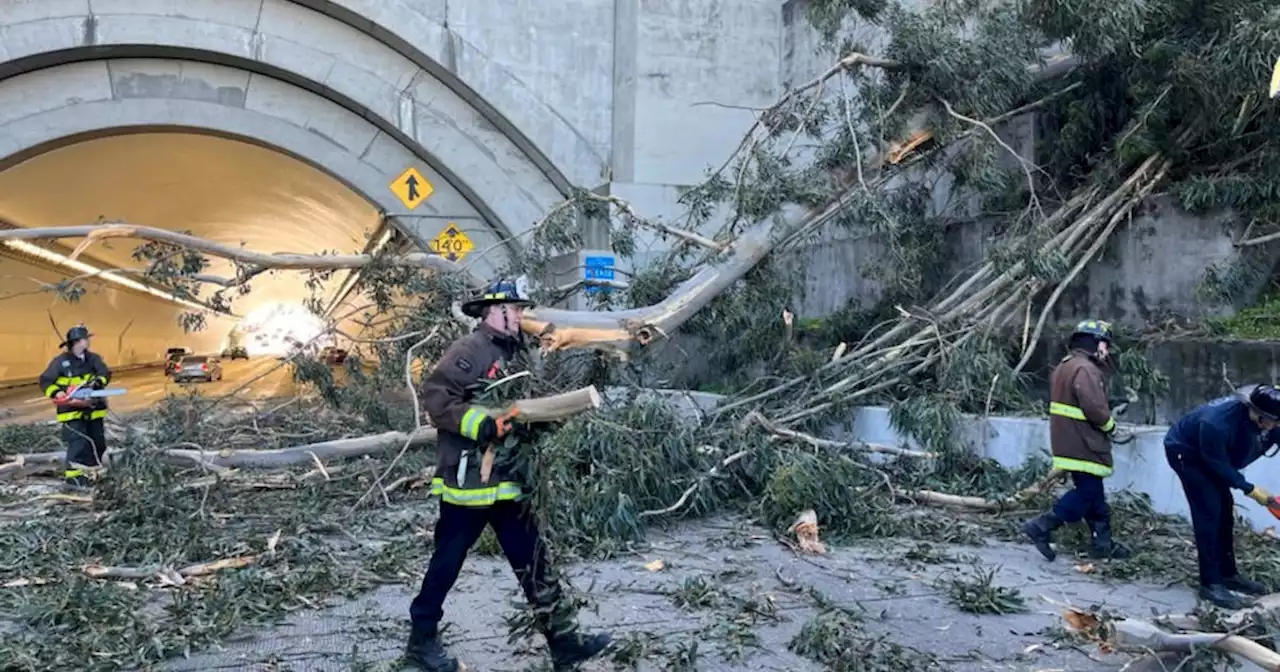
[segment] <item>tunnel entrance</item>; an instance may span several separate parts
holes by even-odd
[[[230,332],[225,347],[236,345],[245,348],[250,356],[267,355],[276,356],[288,354],[296,349],[303,348],[310,352],[335,344],[331,337],[323,337],[326,327],[325,322],[302,304],[275,303],[262,306],[247,315]]]
[[[396,235],[378,208],[338,179],[300,159],[241,140],[189,132],[151,131],[89,138],[62,144],[12,163],[0,173],[0,220],[8,227],[36,228],[87,225],[102,219],[183,232],[211,242],[267,253],[360,253],[391,242]],[[286,270],[265,272],[238,286],[191,282],[192,295],[179,300],[154,272],[167,253],[179,265],[197,263],[178,251],[128,238],[33,240],[0,245],[0,294],[6,297],[7,314],[21,318],[0,321],[0,337],[16,347],[0,350],[0,381],[36,376],[54,354],[67,328],[82,321],[97,334],[92,347],[116,367],[162,362],[167,349],[178,347],[200,353],[216,353],[230,343],[233,331],[253,330],[240,344],[260,354],[282,354],[290,338],[305,342],[323,331],[323,321],[304,305],[332,306],[352,286],[357,272],[344,270],[325,274]],[[235,262],[204,254],[199,276],[227,280],[238,277]],[[188,316],[203,313],[193,324]]]

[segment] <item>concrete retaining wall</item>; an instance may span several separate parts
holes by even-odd
[[[1129,425],[1136,436],[1131,443],[1115,447],[1115,474],[1105,481],[1109,492],[1128,490],[1147,494],[1155,511],[1189,517],[1189,509],[1180,483],[1166,460],[1162,441],[1169,427],[1162,425]],[[1019,467],[1036,454],[1048,456],[1050,449],[1047,419],[1028,417],[993,417],[984,419],[967,415],[960,430],[964,441],[977,453],[1011,469]],[[912,441],[906,441],[891,427],[888,409],[883,407],[863,407],[854,412],[852,435],[860,440],[895,445],[905,444],[919,447]],[[1252,482],[1274,492],[1280,492],[1280,474],[1273,461],[1263,458],[1245,471],[1246,477]],[[1234,492],[1239,512],[1257,531],[1277,524],[1276,519],[1240,492]]]
[[[1189,518],[1189,509],[1180,483],[1166,460],[1162,441],[1169,427],[1161,425],[1128,425],[1136,437],[1131,443],[1115,447],[1115,474],[1105,481],[1109,492],[1130,491],[1148,495],[1155,511]],[[1050,455],[1048,419],[1029,417],[992,417],[984,419],[966,415],[958,429],[962,441],[982,457],[989,458],[1009,469],[1017,469],[1037,455]],[[849,429],[835,429],[827,434],[832,438],[921,448],[916,442],[904,438],[892,428],[886,407],[862,407],[855,410]],[[713,394],[675,390],[653,390],[691,413],[704,412],[714,407],[722,397]],[[1250,481],[1273,492],[1280,492],[1280,471],[1270,459],[1262,458],[1243,473]],[[1233,491],[1239,512],[1256,531],[1277,525],[1277,521],[1265,510],[1239,492]],[[608,399],[619,399],[622,391],[608,390]]]

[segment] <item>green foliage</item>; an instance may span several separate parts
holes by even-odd
[[[1056,205],[1087,188],[1106,195],[1140,162],[1160,151],[1173,160],[1164,188],[1198,213],[1232,208],[1251,220],[1274,221],[1279,181],[1280,109],[1263,94],[1280,29],[1280,14],[1268,0],[1199,3],[1180,0],[1034,0],[1025,3],[945,2],[910,11],[887,0],[825,0],[809,3],[810,18],[831,48],[853,49],[842,31],[857,18],[887,32],[873,56],[890,60],[882,67],[855,67],[760,114],[760,129],[735,159],[680,195],[692,225],[724,219],[714,239],[725,241],[790,206],[821,207],[839,198],[847,205],[820,227],[778,230],[776,254],[721,294],[684,327],[708,345],[702,358],[722,389],[737,394],[738,409],[711,417],[659,399],[635,397],[554,427],[530,427],[511,436],[500,449],[499,464],[526,484],[554,558],[621,554],[643,540],[647,526],[672,519],[743,509],[782,534],[801,510],[815,509],[827,540],[895,536],[978,542],[983,534],[946,516],[912,516],[895,507],[896,494],[924,488],[977,496],[1006,496],[1045,472],[1043,462],[1012,473],[972,454],[956,431],[961,415],[1041,410],[1013,366],[1027,346],[993,306],[931,312],[919,307],[949,288],[946,247],[950,228],[980,222],[993,233],[986,260],[995,276],[1020,266],[1039,283],[1004,311],[1017,311],[1067,275],[1070,256],[1041,249],[1059,230],[1045,223]],[[0,644],[0,668],[89,669],[147,665],[227,636],[239,622],[263,622],[301,604],[369,582],[367,566],[395,581],[413,546],[399,542],[335,553],[307,530],[337,523],[335,509],[351,505],[373,478],[360,469],[351,480],[308,481],[284,495],[243,498],[225,482],[188,490],[154,451],[180,443],[227,446],[232,429],[204,419],[216,403],[194,398],[165,403],[103,484],[98,519],[33,520],[0,528],[0,550],[51,583],[0,593],[0,608],[17,616],[21,631]],[[368,333],[398,336],[363,345],[342,375],[307,357],[295,361],[294,379],[311,386],[332,414],[311,439],[416,427],[406,395],[405,364],[434,362],[463,329],[451,318],[451,304],[473,289],[456,276],[424,272],[378,259],[365,270],[357,298],[367,304],[355,318]],[[781,256],[837,232],[876,246],[871,277],[884,295],[869,311],[855,305],[819,321],[799,314],[789,335],[781,317],[796,294],[796,263]],[[540,222],[505,271],[552,279],[558,256],[606,244],[622,258],[634,257],[640,220],[608,197],[580,190]],[[833,670],[937,669],[933,658],[869,635],[860,615],[829,607],[802,628],[789,648]],[[187,592],[164,593],[166,618],[153,617],[141,595],[86,580],[76,568],[92,557],[105,564],[178,565],[246,553],[265,553],[267,560]],[[893,426],[939,456],[934,462],[867,460],[853,449],[774,435],[746,413],[817,433],[846,418],[850,405],[890,403]],[[573,352],[520,361],[535,374],[500,385],[479,400],[494,405],[591,383],[635,385],[660,378],[645,352],[625,364]],[[632,276],[629,290],[605,298],[606,305],[652,305],[716,254],[684,241]],[[220,309],[249,285],[203,297],[194,277],[208,266],[201,256],[150,243],[136,252],[155,282]],[[1024,165],[992,137],[999,116],[1037,100],[1041,110],[1035,166]],[[1206,278],[1206,294],[1235,300],[1268,270],[1263,253],[1247,251]],[[948,584],[953,598],[976,611],[1006,613],[1021,606],[1020,599],[981,575]],[[1122,350],[1117,364],[1128,385],[1147,395],[1160,394],[1170,382],[1133,351]],[[1081,59],[1077,68],[1044,82],[1032,77],[1041,46],[1060,40]],[[1117,502],[1117,530],[1144,539],[1166,524]],[[705,631],[731,644],[730,658],[754,643],[735,623],[721,621]],[[272,447],[317,418],[286,415],[283,426],[257,437],[257,447]],[[883,154],[918,130],[932,135],[898,165],[883,161]],[[668,652],[677,666],[692,667],[700,652],[696,638]],[[680,590],[686,608],[725,597],[687,585]],[[359,523],[374,534],[404,537],[411,533],[369,516]],[[636,638],[617,655],[637,661],[657,645]],[[549,303],[571,293],[545,281],[536,297]],[[901,332],[917,333],[935,349],[902,345]],[[1254,556],[1241,556],[1249,570],[1276,570]],[[305,280],[315,292],[331,274],[321,270]],[[767,618],[744,600],[735,616]],[[271,555],[264,546],[277,529],[284,539]],[[528,629],[528,613],[511,619],[513,632]],[[1105,571],[1155,571],[1140,562]],[[588,241],[587,221],[600,224],[604,234]],[[848,357],[832,363],[831,350],[844,342]],[[581,596],[570,593],[563,609],[583,607]],[[245,282],[261,269],[236,268]],[[0,580],[22,578],[6,564]],[[750,399],[769,386],[783,391]]]
[[[275,623],[291,612],[418,574],[427,547],[423,542],[378,547],[373,541],[414,539],[411,516],[394,520],[372,511],[348,515],[351,505],[376,476],[376,471],[353,474],[355,478],[301,480],[302,471],[274,475],[279,487],[265,490],[235,479],[198,481],[204,471],[172,467],[159,451],[169,445],[163,438],[193,427],[185,418],[201,418],[198,400],[173,400],[148,420],[161,431],[128,438],[100,481],[90,504],[65,504],[54,515],[32,515],[0,526],[0,553],[7,559],[0,569],[0,612],[6,633],[0,644],[0,668],[102,670],[141,668],[206,648],[249,625]],[[251,436],[264,448],[289,440],[280,435],[314,433],[317,439],[340,436],[353,427],[320,425],[323,413],[314,408],[299,415],[282,414],[260,419],[258,430],[240,423],[209,423],[189,436],[232,445]],[[200,563],[253,555],[258,560],[245,568],[224,570],[203,578],[188,578],[183,587],[165,587],[157,575]],[[134,569],[138,576],[128,581],[91,578],[81,569],[87,565]],[[348,542],[353,530],[364,540],[356,546]],[[19,429],[9,428],[5,434],[17,437]],[[422,466],[416,458],[406,468]]]
[[[899,672],[903,670],[934,670],[943,669],[939,661],[931,655],[886,640],[868,633],[860,615],[849,610],[832,609],[821,611],[802,626],[800,632],[787,644],[790,651],[821,664],[825,669],[835,672]]]
[[[1215,321],[1215,325],[1221,335],[1242,339],[1265,340],[1280,340],[1280,294],[1269,293],[1255,305],[1243,310],[1231,317]]]
[[[42,424],[12,424],[0,425],[0,456],[24,453],[46,452],[60,449],[60,429],[57,425],[41,423]]]
[[[1002,615],[1027,611],[1027,606],[1024,599],[1016,589],[995,584],[996,569],[977,567],[968,575],[955,575],[946,577],[942,582],[942,587],[951,603],[963,612],[977,614],[991,614]]]

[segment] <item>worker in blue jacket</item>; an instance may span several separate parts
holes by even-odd
[[[1266,453],[1270,447],[1280,442],[1280,390],[1270,385],[1252,385],[1241,388],[1236,394],[1209,402],[1184,415],[1169,429],[1164,442],[1168,461],[1182,483],[1191,513],[1199,568],[1199,597],[1225,609],[1241,609],[1252,602],[1236,594],[1262,595],[1268,592],[1261,583],[1239,575],[1236,565],[1233,539],[1234,505],[1231,488],[1238,489],[1263,506],[1280,508],[1280,503],[1262,487],[1249,482],[1241,471]]]

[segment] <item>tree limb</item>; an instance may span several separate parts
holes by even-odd
[[[236,450],[226,449],[218,451],[173,448],[160,451],[160,459],[177,466],[193,466],[220,469],[279,469],[322,461],[356,458],[386,452],[404,445],[421,446],[433,444],[438,436],[435,428],[422,427],[412,433],[392,431],[361,437],[328,441],[270,450]],[[519,411],[519,416],[530,422],[551,422],[565,419],[599,406],[601,397],[593,385],[566,393],[518,401],[511,406]],[[65,451],[12,455],[10,461],[0,464],[0,481],[33,474],[61,471],[65,460]],[[119,455],[118,451],[108,451],[107,456]]]

